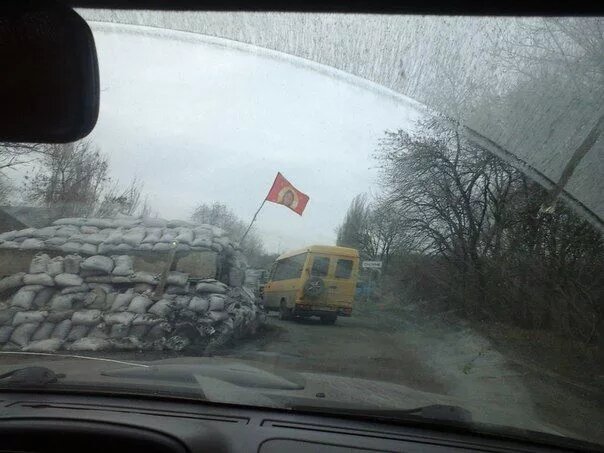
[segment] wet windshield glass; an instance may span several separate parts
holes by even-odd
[[[0,374],[34,363],[65,375],[52,385],[183,395],[220,402],[281,407],[347,407],[361,410],[410,409],[436,404],[464,408],[473,421],[604,443],[602,401],[604,258],[604,139],[604,22],[598,18],[478,18],[249,13],[147,12],[80,10],[93,31],[100,59],[101,95],[99,123],[87,139],[69,145],[0,145]],[[230,393],[214,389],[216,379],[229,383]]]

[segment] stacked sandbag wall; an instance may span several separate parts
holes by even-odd
[[[160,276],[134,270],[132,257],[128,255],[95,255],[87,257],[75,254],[54,257],[41,253],[33,258],[27,273],[23,272],[4,277],[0,281],[0,349],[39,352],[51,352],[59,350],[82,351],[127,350],[187,350],[203,354],[216,345],[254,333],[264,316],[252,294],[244,288],[232,287],[213,279],[192,282],[187,274],[175,271],[168,273],[164,294],[157,293]]]
[[[179,268],[179,260],[186,261],[183,257],[204,252],[212,252],[219,257],[217,261],[209,266],[214,275],[209,275],[201,271],[203,267],[199,261],[189,260],[189,265],[182,268],[193,277],[196,269],[201,272],[201,276],[218,278],[230,286],[241,286],[246,266],[245,258],[236,245],[221,228],[206,224],[196,225],[184,221],[176,220],[168,221],[156,218],[138,218],[123,216],[117,218],[67,218],[55,220],[52,225],[42,228],[29,228],[0,234],[0,249],[19,252],[44,251],[51,254],[77,254],[84,256],[103,255],[107,256],[127,254],[137,256],[166,257],[174,246],[176,250],[176,262],[175,267]],[[11,266],[11,257],[4,258],[4,264],[7,268]]]

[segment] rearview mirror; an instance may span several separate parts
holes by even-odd
[[[71,9],[58,3],[36,0],[12,0],[0,2],[0,59],[2,66],[0,73],[0,142],[40,142],[55,143],[75,141],[86,136],[93,128],[97,121],[99,106],[99,76],[96,50],[92,33],[86,22]]]

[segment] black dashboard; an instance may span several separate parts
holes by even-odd
[[[361,452],[390,451],[403,452],[464,450],[498,452],[523,451],[554,451],[554,448],[508,440],[432,430],[421,427],[413,427],[327,416],[209,404],[197,402],[102,396],[8,392],[0,394],[0,452],[83,452],[87,453],[120,451],[153,453],[224,452],[296,453],[301,452]]]

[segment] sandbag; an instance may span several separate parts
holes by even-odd
[[[127,255],[121,255],[115,256],[113,258],[115,265],[114,269],[112,271],[112,275],[123,276],[129,276],[134,273],[133,266],[133,261],[131,256]]]
[[[167,221],[163,219],[157,218],[147,217],[142,218],[142,222],[145,227],[152,228],[165,228],[167,225]]]
[[[229,318],[228,314],[226,312],[218,311],[211,311],[208,313],[208,317],[212,320],[216,322],[223,321]]]
[[[52,311],[63,311],[72,309],[74,298],[74,294],[65,295],[59,294],[55,294],[52,298],[50,302],[50,307]]]
[[[135,248],[128,244],[122,243],[115,246],[114,247],[112,251],[114,253],[127,253],[131,252]]]
[[[215,294],[209,297],[209,307],[210,311],[224,311],[225,306],[225,302],[224,297]]]
[[[123,234],[122,230],[117,229],[119,230],[114,230],[110,232],[107,238],[103,243],[106,244],[118,244],[123,242]]]
[[[80,264],[82,260],[81,256],[77,255],[66,255],[63,262],[64,266],[64,272],[70,274],[79,274],[80,270]]]
[[[137,283],[132,288],[135,293],[140,293],[138,294],[147,293],[152,293],[154,290],[155,286],[147,283]]]
[[[215,281],[206,281],[198,283],[195,290],[199,293],[226,293],[226,285],[220,282],[213,280]]]
[[[88,286],[93,289],[97,288],[101,290],[107,294],[113,292],[114,290],[113,286],[111,284],[101,283],[90,283]]]
[[[64,272],[63,258],[61,257],[55,257],[49,261],[47,268],[48,268],[47,273],[52,277],[54,277]]]
[[[0,280],[0,293],[20,286],[23,284],[23,278],[26,273],[21,272],[5,277]]]
[[[83,243],[80,249],[80,253],[88,255],[95,255],[98,253],[98,249],[96,245],[95,244],[87,243]]]
[[[11,325],[6,325],[8,326],[0,326],[0,344],[3,344],[9,341],[11,336],[14,329],[15,328]]]
[[[124,312],[120,312],[105,314],[103,316],[104,322],[110,325],[118,324],[125,325],[130,325],[136,315],[126,311],[122,311]]]
[[[35,238],[26,238],[22,243],[20,248],[26,250],[36,250],[44,248],[44,242],[39,239]]]
[[[143,314],[147,312],[148,308],[153,304],[153,301],[146,297],[141,295],[136,295],[133,299],[129,305],[127,310],[130,312],[135,313]]]
[[[37,237],[41,239],[47,239],[55,236],[58,228],[55,226],[47,226],[49,227],[44,227],[36,230],[35,235]]]
[[[186,287],[177,286],[173,285],[168,285],[165,289],[165,294],[170,295],[186,295],[187,291]]]
[[[147,230],[145,238],[142,240],[142,244],[154,244],[160,241],[160,239],[162,235],[162,229],[158,228],[149,228]]]
[[[63,252],[68,253],[80,253],[82,243],[71,241],[69,241],[65,243],[60,247]]]
[[[137,250],[146,251],[152,251],[153,249],[153,244],[149,243],[142,243],[137,249]]]
[[[66,319],[71,319],[72,316],[74,311],[72,310],[61,310],[59,311],[50,311],[46,319],[47,322],[51,322],[56,324]]]
[[[109,338],[115,339],[116,338],[123,338],[127,336],[130,329],[130,325],[119,324],[115,324],[111,326],[111,327],[109,335]]]
[[[81,218],[61,218],[61,219],[54,220],[53,225],[67,225],[71,226],[75,225],[80,226],[85,224],[87,219]]]
[[[168,242],[157,242],[153,247],[153,251],[158,252],[167,252],[171,250],[172,248],[172,243]]]
[[[137,247],[142,242],[145,237],[145,230],[141,228],[134,228],[129,231],[123,235],[123,239],[122,243],[129,245],[133,247]]]
[[[32,259],[29,269],[29,274],[39,274],[48,272],[48,266],[50,261],[50,257],[46,254],[36,254]]]
[[[76,274],[63,273],[58,275],[54,279],[55,283],[59,286],[80,286],[84,284],[83,278]]]
[[[15,326],[26,323],[40,323],[44,321],[48,314],[48,312],[44,311],[29,311],[25,312],[19,312],[15,313],[12,321],[12,325]]]
[[[95,288],[89,292],[84,300],[84,306],[90,309],[104,309],[106,305],[106,293],[100,288]]]
[[[30,352],[46,353],[50,353],[55,352],[60,349],[63,343],[60,339],[46,339],[35,341],[33,341],[23,348],[23,351]]]
[[[36,293],[32,291],[25,290],[22,288],[14,294],[11,300],[11,306],[21,308],[25,310],[30,310],[32,306],[33,301],[35,297]]]
[[[176,235],[174,231],[169,229],[165,229],[163,233],[159,241],[159,242],[163,243],[167,243],[170,244],[174,242],[176,238]]]
[[[23,283],[26,285],[35,285],[50,286],[54,286],[55,284],[54,280],[51,276],[46,273],[40,273],[36,274],[27,274],[23,276]]]
[[[67,238],[63,236],[55,236],[45,240],[45,244],[47,247],[54,248],[58,248],[65,244],[67,242]]]
[[[207,312],[209,309],[210,304],[208,300],[197,297],[193,297],[190,302],[188,308],[196,313],[201,314]]]
[[[12,320],[15,314],[18,310],[17,308],[11,307],[9,308],[3,308],[0,312],[0,325],[11,324],[12,324]]]
[[[37,330],[34,333],[31,338],[31,341],[36,341],[48,339],[51,335],[55,327],[55,323],[46,321],[46,322],[41,323]]]
[[[170,324],[166,323],[167,322],[162,322],[151,327],[148,332],[146,338],[147,341],[153,341],[158,340],[165,337],[172,330]]]
[[[40,324],[36,323],[24,323],[14,328],[10,338],[10,341],[23,348],[29,341],[31,337]]]
[[[167,277],[166,283],[169,285],[184,286],[187,284],[189,276],[188,274],[176,271],[170,271]]]
[[[152,314],[145,314],[137,315],[132,321],[132,325],[135,326],[141,325],[150,326],[157,324],[160,322],[162,322],[162,318],[160,318]]]
[[[73,325],[72,321],[72,326],[67,336],[66,340],[70,342],[74,342],[79,340],[87,335],[88,331],[90,330],[90,326],[81,324],[79,325]]]
[[[126,292],[127,293],[118,294],[115,299],[109,311],[115,312],[122,311],[126,310],[128,306],[132,300],[135,296],[135,294]]]
[[[191,244],[194,240],[194,234],[192,230],[190,229],[183,228],[180,232],[176,237],[175,240],[179,243],[187,244]]]
[[[96,233],[85,236],[85,239],[86,243],[92,244],[97,246],[104,242],[108,237],[107,235],[100,233]]]
[[[0,234],[0,241],[11,241],[16,237],[17,233],[17,231],[9,231]]]
[[[106,293],[105,294],[105,302],[104,309],[110,310],[114,303],[118,293],[114,292],[108,292]]]
[[[207,248],[211,248],[212,244],[212,239],[206,236],[198,236],[200,237],[196,237],[194,241],[192,242],[191,246],[196,247]]]
[[[133,282],[139,283],[156,284],[159,282],[159,279],[151,273],[143,271],[136,271],[129,279]]]
[[[105,323],[101,323],[91,328],[91,329],[88,334],[88,338],[99,338],[106,339],[109,337],[110,327],[111,326],[107,326]]]
[[[61,294],[65,295],[68,294],[72,294],[76,293],[87,292],[89,291],[91,287],[87,284],[85,283],[80,284],[82,285],[74,286],[68,286],[61,289]],[[76,275],[74,274],[64,274],[67,275]]]
[[[5,249],[19,249],[21,244],[19,242],[13,241],[6,241],[1,244],[0,243],[0,247],[4,248]]]
[[[57,338],[55,339],[65,340],[70,332],[71,328],[71,319],[66,319],[58,323],[57,323],[51,335],[51,338]]]
[[[188,308],[191,298],[190,296],[182,295],[178,296],[176,296],[174,300],[175,302],[175,306],[181,308]]]
[[[107,350],[111,348],[111,343],[105,339],[101,338],[89,337],[85,337],[87,338],[82,338],[74,342],[74,343],[67,348],[71,351],[102,351]]]
[[[73,325],[87,325],[89,326],[99,324],[102,320],[101,311],[97,309],[86,309],[88,310],[75,311],[71,319]]]
[[[112,259],[106,256],[99,255],[95,255],[85,259],[80,265],[81,269],[88,270],[97,270],[102,271],[106,274],[110,274],[113,270],[114,264]]]
[[[173,307],[172,303],[168,300],[162,299],[154,304],[150,309],[149,307],[148,313],[153,314],[160,317],[167,317],[171,311]]]

